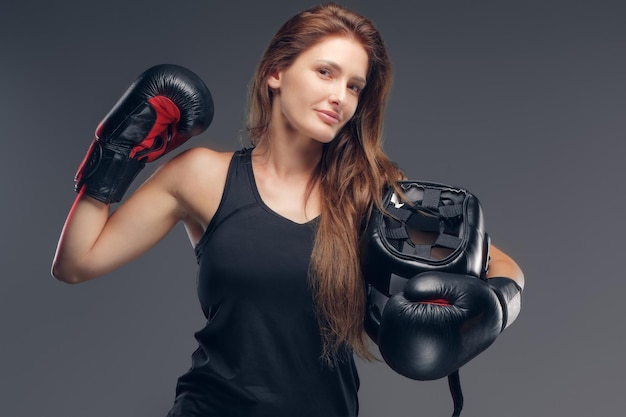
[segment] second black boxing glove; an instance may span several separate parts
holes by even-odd
[[[190,70],[176,65],[165,64],[151,67],[139,76],[100,123],[90,147],[75,176],[75,189],[107,204],[120,201],[133,180],[144,167],[146,162],[152,162],[181,145],[191,137],[199,134],[210,125],[213,115],[213,103],[211,94],[204,82]]]
[[[419,380],[432,380],[444,377],[455,371],[489,347],[503,330],[514,321],[520,310],[521,288],[510,278],[494,278],[485,280],[466,275],[438,272],[427,272],[418,275],[407,282],[403,290],[390,298],[384,307],[380,320],[377,341],[382,356],[392,369],[409,378]]]

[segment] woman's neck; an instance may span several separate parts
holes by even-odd
[[[313,139],[305,139],[294,135],[290,135],[286,132],[276,132],[275,129],[269,129],[268,133],[258,144],[253,151],[253,155],[257,164],[272,172],[276,176],[283,179],[292,178],[311,178],[317,169],[322,156],[323,144]]]
[[[304,223],[318,216],[320,212],[320,199],[317,174],[322,153],[323,145],[319,142],[312,140],[307,141],[287,140],[280,137],[268,136],[261,140],[253,150],[252,155],[253,172],[258,191],[265,204],[280,215],[298,223]]]

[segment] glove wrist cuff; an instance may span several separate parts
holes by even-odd
[[[521,297],[522,289],[513,279],[505,277],[495,277],[487,279],[488,286],[495,292],[502,307],[503,313],[503,320],[502,331],[515,321],[521,309]]]
[[[120,201],[132,182],[144,167],[146,163],[128,157],[128,149],[119,149],[102,144],[97,138],[92,144],[84,161],[81,165],[75,177],[75,192],[82,191],[86,194],[106,204],[115,203]]]

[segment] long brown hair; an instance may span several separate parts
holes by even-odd
[[[401,178],[401,173],[382,150],[383,121],[385,108],[392,81],[391,66],[381,35],[369,20],[334,3],[327,3],[304,11],[291,18],[278,31],[264,52],[250,87],[247,129],[251,143],[255,146],[266,138],[271,116],[272,90],[266,85],[269,74],[288,68],[301,53],[328,36],[347,36],[359,42],[367,52],[369,65],[366,85],[361,93],[355,114],[330,143],[325,144],[318,171],[312,182],[318,182],[322,200],[321,211],[312,255],[309,279],[313,292],[323,343],[322,357],[328,360],[348,346],[361,358],[372,359],[363,326],[366,303],[366,293],[359,262],[359,243],[365,222],[375,204],[379,205],[383,188]]]

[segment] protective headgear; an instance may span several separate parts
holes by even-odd
[[[423,272],[446,272],[481,277],[487,272],[490,240],[484,229],[483,211],[479,200],[467,190],[436,183],[404,180],[397,183],[404,194],[404,199],[390,186],[383,197],[384,212],[375,209],[370,219],[362,248],[362,267],[365,279],[371,288],[376,299],[370,314],[376,315],[376,306],[382,312],[384,297],[388,297],[402,290],[407,280]]]

